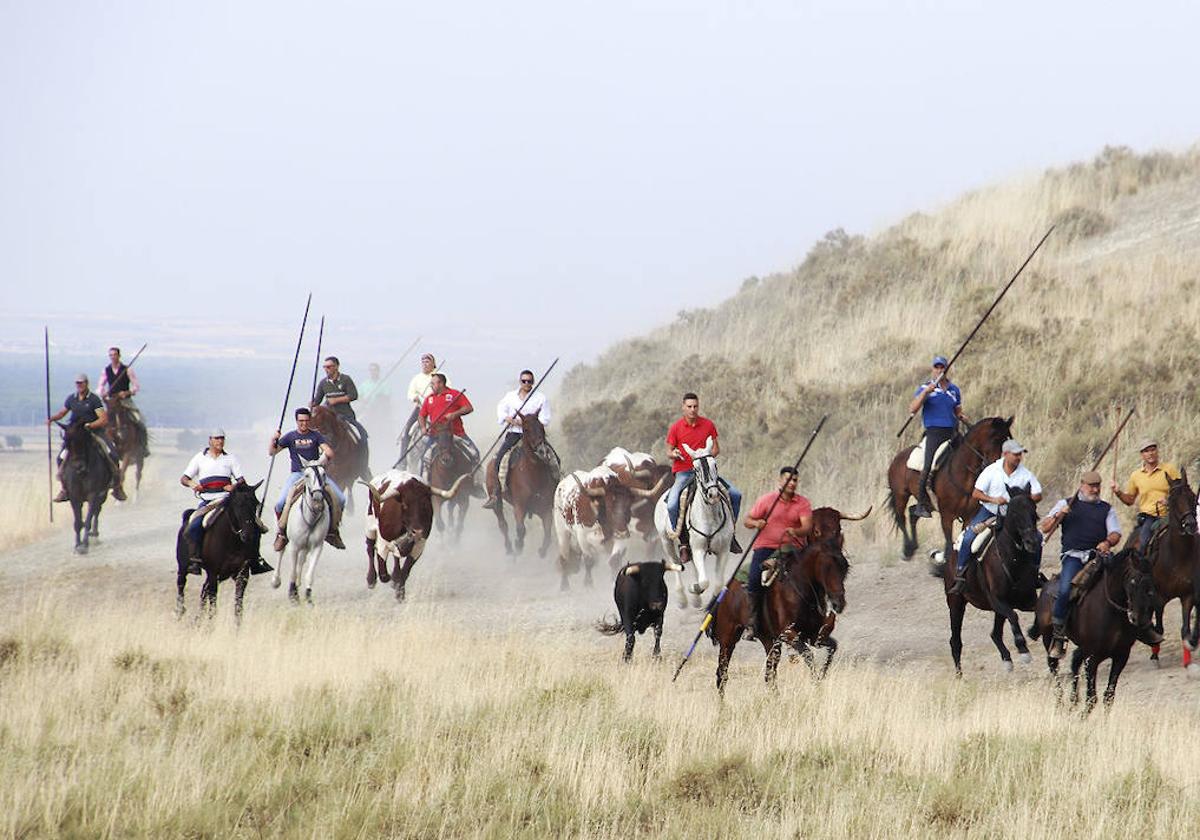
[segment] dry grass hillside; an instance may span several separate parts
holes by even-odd
[[[790,272],[746,280],[737,294],[716,308],[682,311],[671,325],[612,347],[595,363],[570,370],[563,385],[565,447],[574,462],[593,463],[614,443],[665,455],[661,439],[685,389],[700,392],[703,411],[723,428],[723,472],[753,493],[765,487],[776,465],[793,459],[823,411],[832,417],[811,456],[804,483],[813,499],[847,509],[881,502],[886,465],[901,443],[894,436],[906,416],[906,404],[934,352],[950,355],[1051,223],[1057,230],[954,368],[970,417],[1014,414],[1016,435],[1031,449],[1029,464],[1052,490],[1066,490],[1114,430],[1116,405],[1138,407],[1128,436],[1159,435],[1167,458],[1188,465],[1200,454],[1200,427],[1193,420],[1200,405],[1193,378],[1200,356],[1195,330],[1200,320],[1200,145],[1182,154],[1137,154],[1126,148],[1107,148],[1093,161],[969,193],[933,214],[916,214],[869,238],[834,230],[813,246],[803,263]],[[1122,475],[1134,467],[1136,456],[1125,446],[1119,461]],[[914,442],[918,427],[913,425],[903,444]]]

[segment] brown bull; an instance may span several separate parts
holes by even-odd
[[[433,498],[452,499],[466,479],[463,475],[447,491],[428,485],[417,476],[402,470],[392,470],[371,480],[367,485],[370,496],[366,522],[366,547],[368,559],[367,586],[373,589],[377,578],[384,583],[392,581],[397,600],[405,600],[405,586],[411,570],[423,553],[433,522]],[[387,572],[387,559],[390,554],[394,557],[391,575]]]
[[[672,474],[670,466],[658,464],[652,456],[643,452],[631,452],[621,447],[615,447],[606,455],[601,464],[613,470],[622,484],[630,489],[651,490]],[[631,510],[631,524],[634,532],[640,535],[647,548],[647,557],[654,557],[657,547],[658,533],[654,521],[654,509],[658,494],[636,498]]]

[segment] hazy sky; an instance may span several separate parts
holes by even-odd
[[[7,312],[38,316],[100,311],[135,321],[178,317],[195,324],[296,322],[307,289],[315,292],[314,311],[330,315],[332,342],[393,341],[396,353],[418,332],[457,346],[465,366],[473,353],[525,360],[561,352],[570,360],[589,357],[611,341],[669,319],[681,308],[712,304],[732,293],[744,277],[789,268],[829,228],[868,230],[989,181],[1090,156],[1108,143],[1177,148],[1200,140],[1200,15],[1195,4],[835,2],[482,2],[0,2],[0,275]]]

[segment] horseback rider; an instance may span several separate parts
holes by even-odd
[[[667,447],[671,458],[674,483],[668,492],[667,509],[671,528],[677,533],[680,546],[680,560],[687,563],[690,559],[690,547],[678,522],[682,494],[695,475],[692,458],[684,448],[685,444],[693,450],[700,450],[706,445],[708,438],[712,437],[712,449],[710,455],[717,456],[720,450],[717,428],[711,420],[699,414],[699,398],[694,392],[688,392],[683,395],[682,415],[669,429],[666,439]],[[729,492],[734,522],[738,518],[741,502],[741,494],[738,489],[722,477],[721,482]],[[743,552],[734,533],[730,549],[734,554]]]
[[[456,440],[464,443],[473,466],[479,462],[479,452],[475,444],[466,433],[462,418],[475,410],[467,397],[460,391],[447,387],[445,374],[434,372],[431,376],[430,384],[432,391],[423,401],[418,416],[421,431],[427,440],[422,457],[423,465],[432,445],[432,437],[448,428]]]
[[[1042,500],[1042,487],[1034,474],[1022,464],[1023,456],[1027,449],[1014,440],[1008,439],[1002,446],[1001,458],[985,467],[978,476],[972,491],[971,499],[983,503],[963,532],[957,559],[955,581],[950,590],[950,594],[961,594],[966,588],[965,573],[966,566],[972,555],[972,548],[978,525],[1007,512],[1008,487],[1026,486],[1034,503]],[[1035,562],[1040,567],[1040,547]]]
[[[913,515],[928,518],[932,516],[932,504],[928,491],[929,478],[936,453],[941,446],[952,439],[959,421],[967,422],[961,410],[962,397],[960,389],[950,381],[947,372],[947,359],[940,355],[933,357],[930,378],[917,388],[909,408],[910,415],[921,409],[925,432],[924,461],[920,477],[917,502],[912,509]]]
[[[365,427],[358,421],[354,410],[350,403],[358,399],[358,391],[351,377],[340,372],[340,362],[336,356],[329,356],[324,359],[323,367],[326,377],[319,382],[310,407],[313,408],[322,403],[357,430],[360,440],[365,441],[368,436]]]
[[[758,637],[762,594],[762,563],[785,546],[803,548],[812,529],[812,506],[807,498],[797,493],[797,472],[791,465],[780,469],[778,490],[764,494],[756,500],[744,522],[745,527],[760,531],[754,543],[746,590],[750,598],[751,612],[748,638]]]
[[[1072,499],[1060,499],[1038,525],[1045,538],[1050,536],[1062,524],[1061,551],[1061,569],[1052,613],[1053,643],[1048,653],[1051,658],[1060,659],[1065,652],[1066,624],[1070,602],[1071,583],[1094,553],[1107,557],[1121,539],[1121,528],[1116,514],[1111,505],[1099,497],[1103,479],[1098,471],[1088,471],[1081,476],[1079,488]]]
[[[289,495],[293,486],[302,479],[304,469],[301,459],[308,461],[317,460],[322,467],[334,456],[334,452],[324,435],[311,427],[311,409],[302,406],[295,411],[296,429],[281,436],[281,430],[275,430],[269,446],[269,455],[273,456],[284,449],[290,451],[291,473],[285,481],[281,494],[275,506],[278,524],[274,547],[275,552],[282,552],[287,543],[286,529]],[[327,473],[325,483],[332,497],[330,526],[325,540],[332,546],[341,549],[346,548],[339,534],[339,527],[342,508],[345,503],[345,495],[335,481]]]
[[[536,415],[544,427],[548,427],[551,421],[551,412],[548,400],[543,393],[539,392],[531,394],[535,380],[534,374],[529,370],[523,370],[519,376],[519,388],[505,394],[497,406],[498,423],[505,429],[505,435],[498,452],[488,468],[491,473],[497,476],[497,497],[490,496],[482,506],[486,509],[493,509],[504,490],[498,486],[498,469],[502,459],[509,450],[520,443],[523,434],[522,415]]]
[[[60,420],[70,412],[71,417],[68,426],[81,422],[90,433],[91,438],[111,467],[113,475],[111,492],[118,501],[126,501],[127,497],[122,486],[117,454],[110,439],[95,432],[107,424],[107,413],[100,397],[90,390],[87,374],[79,373],[75,380],[76,391],[66,398],[61,410],[47,418],[47,425]],[[57,475],[60,482],[60,491],[53,502],[69,502],[69,495],[65,484],[64,467],[69,454],[64,443],[57,457],[58,466]]]
[[[224,450],[225,434],[223,429],[217,428],[210,432],[207,447],[191,458],[180,479],[180,484],[193,490],[202,503],[193,511],[184,534],[188,550],[188,573],[198,575],[202,572],[200,552],[203,537],[204,519],[207,514],[222,503],[237,484],[244,481],[244,475],[236,457]],[[251,574],[257,574],[273,570],[261,557],[251,563]]]
[[[1142,441],[1138,447],[1143,464],[1132,472],[1124,490],[1120,489],[1115,481],[1110,482],[1110,488],[1116,497],[1128,507],[1137,501],[1139,511],[1137,515],[1134,534],[1134,544],[1144,548],[1148,543],[1152,531],[1166,512],[1165,502],[1170,490],[1169,480],[1178,480],[1182,476],[1174,464],[1159,461],[1158,442],[1151,437]]]
[[[400,438],[400,452],[408,452],[411,437],[410,432],[413,424],[418,422],[419,413],[424,402],[432,390],[432,375],[437,369],[437,363],[435,358],[431,353],[426,353],[421,356],[421,371],[413,376],[408,386],[407,393],[407,398],[413,405],[411,412],[403,426]]]
[[[121,362],[121,354],[120,347],[109,347],[109,365],[104,368],[99,378],[97,392],[101,399],[109,400],[121,406],[126,412],[130,421],[142,430],[142,441],[148,441],[148,434],[140,411],[131,398],[139,392],[140,387],[135,371]],[[142,458],[150,455],[147,443],[143,443]]]

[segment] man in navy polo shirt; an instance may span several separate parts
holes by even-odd
[[[307,461],[319,460],[322,466],[335,455],[325,436],[311,426],[311,410],[305,406],[295,410],[296,429],[282,435],[280,429],[274,432],[269,448],[269,455],[273,456],[284,449],[290,451],[291,473],[285,481],[283,489],[275,507],[276,514],[279,519],[275,547],[276,552],[282,552],[287,543],[285,507],[290,490],[303,476],[302,458]],[[339,532],[341,507],[346,503],[344,493],[331,477],[326,474],[326,486],[335,498],[329,531],[325,541],[339,550],[345,548]]]
[[[929,518],[932,514],[932,503],[929,497],[928,484],[934,458],[941,445],[952,438],[959,420],[966,422],[961,410],[962,396],[959,388],[948,379],[946,358],[940,355],[933,358],[931,378],[917,388],[909,408],[910,414],[915,414],[920,408],[925,432],[924,461],[919,483],[917,503],[913,509],[914,515]]]

